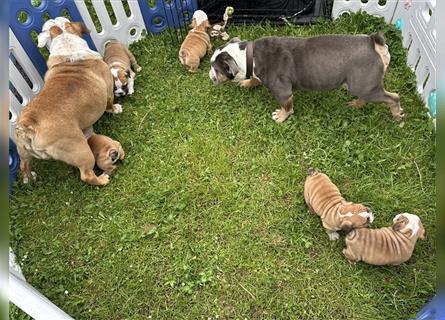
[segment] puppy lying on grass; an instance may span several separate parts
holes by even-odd
[[[118,160],[123,160],[125,155],[124,151],[120,143],[106,136],[98,134],[94,134],[88,139],[88,143],[94,155],[95,160],[97,165],[105,174],[109,175],[116,169],[116,165],[115,165]]]
[[[134,56],[126,46],[116,40],[112,40],[105,45],[104,57],[103,58],[108,65],[113,76],[114,82],[114,95],[119,96],[130,95],[134,93],[134,84],[135,72],[139,72],[142,68],[138,64]]]
[[[346,237],[346,247],[343,251],[344,256],[352,263],[363,261],[369,264],[378,265],[398,265],[409,260],[412,255],[417,239],[425,240],[425,231],[420,219],[417,215],[406,213],[396,215],[393,221],[393,226],[377,229],[362,229],[352,230]]]
[[[304,195],[305,201],[308,206],[311,213],[316,214],[321,218],[323,227],[331,240],[337,240],[339,237],[338,230],[349,231],[353,229],[366,227],[372,222],[374,218],[370,209],[361,204],[357,204],[347,201],[342,197],[340,192],[336,185],[332,183],[328,176],[311,168],[309,168],[304,187]]]
[[[180,48],[179,55],[179,59],[181,63],[186,66],[189,72],[196,72],[200,64],[200,59],[205,56],[206,52],[210,51],[212,47],[210,42],[210,38],[206,31],[210,27],[207,16],[202,10],[196,10],[193,15],[191,27],[192,27]]]

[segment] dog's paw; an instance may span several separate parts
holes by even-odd
[[[140,72],[142,69],[142,67],[138,65],[135,70],[136,72]]]
[[[105,173],[102,173],[99,177],[98,175],[98,179],[101,186],[107,185],[110,181],[110,177],[109,174]]]
[[[284,122],[293,112],[288,112],[283,109],[277,109],[273,112],[272,113],[272,118],[275,122],[280,123]]]
[[[251,80],[249,79],[245,79],[247,80],[242,80],[239,82],[239,86],[245,88],[250,88],[251,86]]]
[[[328,233],[329,239],[332,241],[338,240],[339,238],[339,233],[337,232],[331,232],[333,233]]]
[[[351,101],[350,101],[347,103],[349,107],[356,108],[362,108],[366,103],[366,101],[361,99],[355,99]]]
[[[118,104],[113,104],[112,114],[113,113],[115,114],[122,113],[123,109],[122,105]]]
[[[401,108],[400,107],[399,112],[398,112],[394,114],[393,115],[394,120],[397,122],[399,122],[403,120],[405,116],[404,110]]]
[[[132,95],[134,92],[134,88],[132,87],[131,86],[128,90],[128,95]]]
[[[30,178],[32,181],[36,181],[37,177],[37,176],[36,172],[32,171],[31,170],[30,175],[26,173],[25,173],[23,177],[23,182],[24,184],[28,184],[30,182]]]

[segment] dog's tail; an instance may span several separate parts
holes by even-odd
[[[385,46],[386,43],[384,35],[382,32],[378,32],[370,35],[370,37],[373,41],[373,43],[383,46]]]
[[[188,55],[186,50],[182,49],[179,52],[179,59],[181,63],[182,64],[186,64],[186,59]]]

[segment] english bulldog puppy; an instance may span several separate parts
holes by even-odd
[[[182,64],[187,67],[189,72],[196,72],[200,64],[200,59],[204,57],[206,53],[210,51],[212,47],[209,36],[207,30],[210,26],[207,16],[202,10],[198,10],[194,12],[191,25],[192,29],[188,33],[180,48],[179,53],[179,59]]]
[[[311,213],[316,214],[321,218],[322,224],[326,232],[331,240],[337,240],[339,237],[338,230],[347,231],[357,228],[364,228],[374,221],[374,217],[370,209],[362,204],[358,204],[346,201],[342,196],[336,185],[332,183],[328,176],[311,168],[310,167],[304,186],[304,195],[305,201]]]
[[[357,108],[364,106],[366,102],[384,102],[389,106],[395,120],[400,121],[404,115],[398,94],[389,92],[384,89],[383,78],[390,60],[390,55],[383,34],[377,33],[371,35],[326,35],[306,38],[292,37],[266,37],[251,41],[241,41],[237,37],[215,51],[211,58],[211,68],[208,75],[215,85],[231,80],[239,83],[244,87],[253,87],[262,83],[269,88],[281,107],[272,113],[272,119],[279,123],[283,122],[294,112],[293,105],[293,90],[314,90],[321,91],[334,89],[344,84],[352,94],[359,97],[348,104]]]
[[[114,112],[113,99],[113,78],[106,63],[96,53],[87,51],[83,46],[76,46],[83,41],[76,40],[87,30],[83,24],[75,22],[65,23],[65,31],[56,25],[49,28],[51,43],[51,52],[48,61],[48,70],[45,75],[44,85],[39,94],[28,103],[19,116],[16,128],[16,138],[17,148],[20,158],[20,171],[25,183],[35,178],[36,174],[32,170],[32,159],[53,159],[63,161],[68,164],[79,168],[81,180],[91,185],[106,185],[109,181],[109,176],[105,173],[97,177],[93,170],[95,163],[95,159],[84,135],[84,131],[91,127],[102,116],[105,111]],[[61,43],[65,43],[69,47],[64,47]],[[58,37],[62,37],[60,43]]]
[[[93,153],[95,158],[96,164],[104,173],[110,175],[116,168],[116,161],[124,159],[125,154],[120,142],[114,140],[104,135],[96,134],[93,133],[91,137],[88,139],[88,143]]]
[[[105,45],[104,60],[108,65],[113,76],[114,80],[114,92],[115,96],[119,96],[130,95],[134,93],[134,84],[135,72],[139,72],[142,68],[138,64],[135,57],[125,45],[116,40],[112,40]]]
[[[388,227],[377,229],[360,229],[352,230],[346,237],[346,246],[343,252],[344,256],[352,263],[363,261],[369,264],[376,265],[398,265],[409,260],[412,255],[417,239],[425,240],[425,230],[420,219],[417,215],[407,213],[403,213],[395,216],[392,227]]]

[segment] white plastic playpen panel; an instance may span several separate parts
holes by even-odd
[[[365,3],[359,0],[335,0],[332,15],[334,19],[345,12],[362,10],[374,15],[383,16],[388,23],[395,23],[402,32],[404,47],[408,48],[408,63],[416,74],[418,91],[427,105],[436,88],[436,68],[435,61],[436,53],[435,0],[418,1],[414,0],[410,8],[406,8],[403,1],[386,1],[385,5],[380,5],[378,0],[369,0]],[[97,32],[84,0],[75,0],[75,5],[87,26],[91,31],[91,37],[99,52],[103,53],[104,44],[110,39],[117,39],[128,45],[132,42],[140,39],[143,32],[146,28],[138,1],[127,1],[131,12],[130,17],[126,15],[122,2],[115,0],[110,2],[118,22],[113,25],[103,1],[92,1],[95,12],[102,27],[101,31]],[[15,127],[18,115],[24,106],[39,92],[43,85],[44,81],[10,28],[10,43],[9,79],[16,92],[10,91],[10,137],[15,141]],[[48,315],[53,315],[52,319],[68,319],[70,318],[26,282],[11,252],[10,259],[10,300],[35,319],[48,319]],[[20,65],[23,70],[21,71],[17,68],[16,63]]]
[[[378,0],[360,1],[362,0],[336,0],[333,6],[332,15],[335,19],[342,14],[350,11],[355,12],[362,10],[373,15],[384,17],[386,22],[395,24],[402,33],[403,41],[403,46],[408,49],[408,54],[407,63],[412,68],[416,75],[417,87],[419,93],[427,106],[435,109],[436,71],[436,65],[435,61],[436,53],[436,26],[435,22],[436,14],[436,0],[414,0],[409,4],[405,4],[405,1],[401,1],[387,0],[384,5],[380,5]],[[435,116],[435,110],[431,110],[434,116]]]

